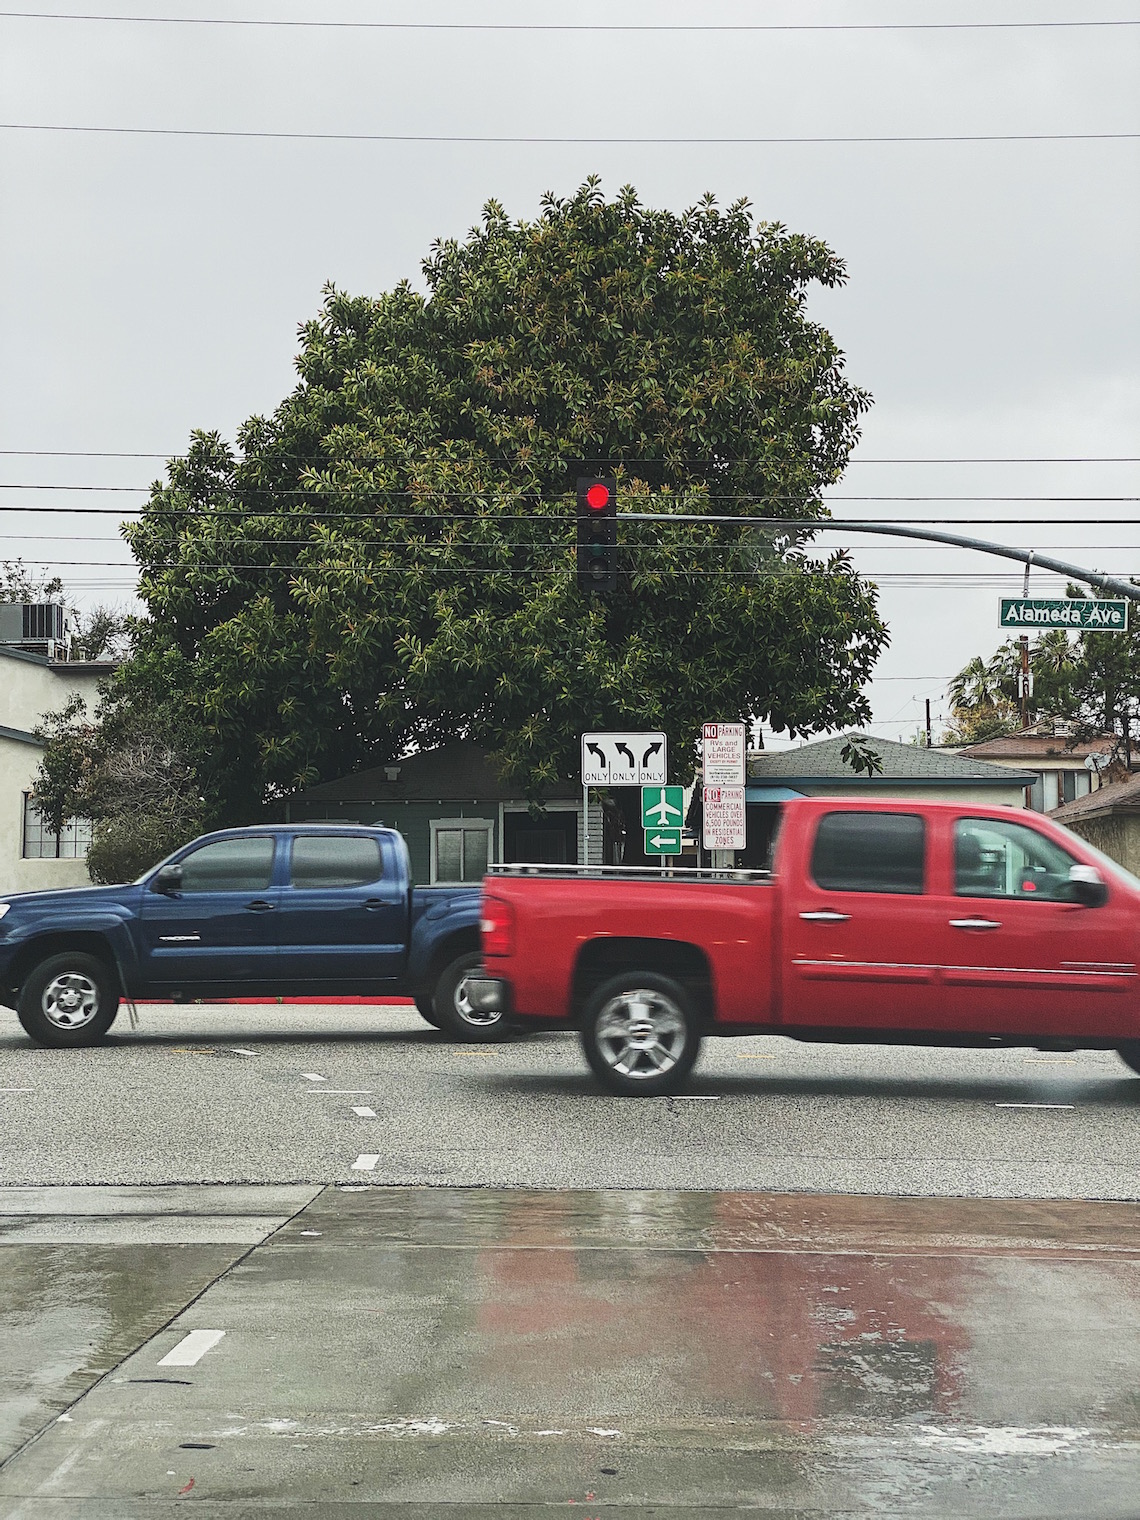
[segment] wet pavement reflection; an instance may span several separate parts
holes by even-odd
[[[183,1313],[158,1326],[135,1314],[136,1349],[0,1470],[0,1515],[144,1515],[181,1497],[219,1516],[366,1502],[409,1515],[520,1515],[551,1503],[637,1514],[710,1514],[748,1507],[786,1515],[1117,1517],[1140,1513],[1140,1209],[1131,1204],[626,1191],[553,1192],[365,1187],[324,1189],[194,1299],[194,1270],[185,1273]],[[106,1305],[158,1303],[176,1281],[156,1246],[124,1243],[87,1251],[90,1279],[105,1277]],[[0,1326],[41,1327],[46,1367],[76,1284],[49,1262],[39,1276],[0,1276]],[[225,1331],[197,1363],[172,1371],[157,1364],[192,1330]],[[98,1354],[132,1349],[129,1314]],[[0,1251],[55,1251],[26,1242]]]

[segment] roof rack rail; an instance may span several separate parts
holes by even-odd
[[[724,867],[681,867],[602,865],[579,865],[517,862],[511,863],[488,864],[487,871],[488,876],[517,876],[528,875],[554,877],[603,878],[665,880],[704,880],[746,882],[767,882],[771,880],[771,871]]]

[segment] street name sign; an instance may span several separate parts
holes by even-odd
[[[731,723],[705,723],[702,728],[703,782],[705,786],[743,786],[745,782],[745,725],[741,722]]]
[[[1059,627],[1105,632],[1126,632],[1128,628],[1128,599],[1046,599],[1002,598],[1000,602],[1000,627],[1021,629]]]
[[[679,786],[650,787],[642,786],[642,825],[645,830],[679,831],[684,821],[684,790]]]
[[[645,829],[645,854],[650,855],[681,855],[681,828],[663,828],[661,829]]]
[[[664,785],[667,779],[667,742],[664,732],[589,733],[581,735],[582,786],[613,786]]]
[[[741,786],[707,786],[703,786],[703,844],[705,849],[736,850],[746,846],[746,817],[745,788]]]

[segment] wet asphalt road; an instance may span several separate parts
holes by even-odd
[[[709,1517],[753,1510],[785,1518],[896,1516],[901,1520],[1136,1520],[1140,1506],[1140,1207],[1140,1082],[1113,1056],[803,1046],[776,1038],[710,1042],[686,1097],[648,1102],[609,1098],[593,1086],[572,1036],[549,1035],[487,1047],[449,1045],[406,1008],[144,1008],[137,1031],[121,1020],[106,1047],[73,1053],[35,1050],[9,1014],[0,1020],[0,1520],[136,1520],[184,1508],[230,1520],[285,1514],[430,1520],[534,1520],[554,1504],[586,1517]]]
[[[145,1006],[136,1032],[121,1015],[105,1047],[57,1053],[32,1047],[9,1012],[0,1009],[0,1185],[205,1182],[332,1183],[365,1179],[377,1183],[512,1187],[753,1189],[962,1196],[1140,1199],[1140,1083],[1111,1052],[1068,1055],[805,1045],[774,1038],[708,1041],[686,1098],[626,1101],[596,1089],[573,1036],[548,1034],[485,1047],[447,1043],[407,1008]]]
[[[922,1200],[698,1192],[564,1192],[364,1187],[4,1191],[0,1249],[1,1437],[0,1516],[10,1520],[135,1520],[187,1507],[218,1520],[279,1514],[517,1520],[572,1506],[581,1517],[772,1515],[1117,1520],[1136,1514],[1140,1488],[1140,1210],[1125,1204]]]

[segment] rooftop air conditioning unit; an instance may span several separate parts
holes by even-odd
[[[50,658],[68,658],[70,643],[70,628],[65,605],[59,602],[0,604],[0,647],[14,648],[29,653],[44,655]]]

